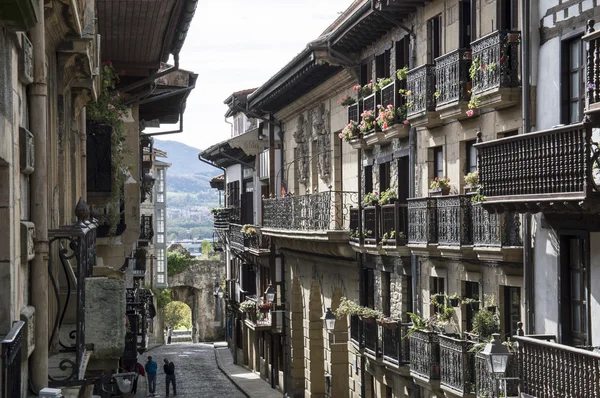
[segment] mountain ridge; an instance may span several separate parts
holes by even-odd
[[[167,158],[159,158],[160,160],[171,164],[168,171],[168,176],[185,176],[202,175],[206,177],[213,177],[222,174],[222,170],[211,166],[198,160],[198,154],[203,150],[176,141],[155,139],[154,147],[167,153]]]

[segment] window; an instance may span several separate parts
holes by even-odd
[[[445,282],[444,278],[436,277],[431,277],[430,280],[430,295],[432,296],[436,294],[440,295],[445,294],[445,286],[444,282]],[[440,312],[440,308],[432,303],[432,312],[435,313]]]
[[[362,64],[361,67],[360,84],[364,86],[365,85],[369,83],[373,78],[372,73],[372,61],[370,60]]]
[[[498,12],[498,30],[518,30],[518,0],[500,0],[497,2]]]
[[[156,248],[157,272],[157,283],[160,284],[164,284],[165,282],[165,249],[159,248],[157,250]]]
[[[518,330],[518,324],[521,320],[521,292],[519,287],[508,286],[504,286],[504,326],[505,324],[504,331],[506,336],[508,337],[516,335]]]
[[[518,135],[518,130],[514,130],[510,131],[497,133],[497,138],[505,138],[514,136]]]
[[[159,234],[165,232],[165,226],[164,209],[157,209],[157,231]]]
[[[165,188],[165,169],[163,168],[158,168],[157,173],[157,197],[156,201],[159,203],[163,203],[165,200],[164,196]]]
[[[465,143],[466,149],[466,159],[465,168],[466,174],[471,173],[477,170],[477,151],[474,145],[476,142],[476,140],[472,140]]]
[[[584,91],[585,73],[584,50],[582,38],[578,37],[568,41],[563,44],[562,64],[563,70],[563,81],[565,82],[562,87],[563,100],[562,123],[566,124],[579,123],[583,118],[583,112],[585,101],[585,89]]]
[[[466,298],[470,298],[479,301],[479,285],[477,282],[473,282],[465,281],[464,284],[465,288],[463,296]],[[472,331],[472,320],[474,315],[476,311],[472,307],[471,305],[465,305],[466,319],[466,330]]]
[[[443,156],[443,148],[441,147],[436,147],[434,148],[433,149],[433,178],[437,177],[440,179],[444,177]]]
[[[391,276],[390,272],[386,272],[382,271],[381,274],[381,279],[382,293],[381,291],[382,299],[382,311],[386,316],[390,316],[391,312]]]
[[[366,307],[373,308],[375,303],[374,296],[374,273],[373,269],[363,269],[363,275],[364,293],[365,295],[364,300],[364,304]]]
[[[459,48],[470,48],[470,44],[474,39],[475,35],[474,24],[475,19],[473,13],[473,5],[472,7],[473,0],[461,0],[459,4],[460,9],[460,13],[459,40]]]
[[[390,187],[390,164],[391,163],[387,162],[379,165],[379,185],[380,193],[386,190]]]
[[[376,62],[376,78],[386,78],[390,77],[390,50],[386,50],[383,54],[377,56],[375,60]]]
[[[373,191],[373,177],[372,166],[369,165],[364,167],[365,182],[365,189],[364,193],[369,193]]]
[[[410,53],[409,48],[409,41],[408,36],[404,36],[404,37],[396,42],[395,45],[396,69],[400,69],[405,66],[409,66]]]
[[[575,346],[588,344],[588,311],[587,302],[588,292],[587,288],[588,282],[588,275],[587,238],[583,235],[562,235],[560,243],[561,276],[560,281],[560,295],[561,323],[560,327],[561,339],[561,343]]]
[[[430,19],[427,23],[428,41],[427,40],[428,48],[428,63],[433,63],[437,57],[442,56],[442,19],[441,14],[437,16]]]

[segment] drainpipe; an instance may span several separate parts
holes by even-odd
[[[32,262],[31,277],[32,304],[35,308],[35,348],[30,359],[31,369],[31,381],[36,392],[48,386],[48,350],[49,344],[48,337],[48,284],[49,280],[48,259],[48,204],[47,145],[47,81],[45,35],[44,0],[37,0],[38,8],[41,13],[37,23],[30,31],[29,37],[33,45],[33,59],[34,82],[29,86],[30,126],[34,136],[35,150],[35,169],[31,177],[31,192],[35,192],[31,199],[32,203],[31,212],[36,231],[35,238],[35,257]]]
[[[419,315],[422,315],[422,310],[420,300],[420,268],[418,256],[411,253],[411,260],[412,290],[413,294],[412,303],[412,312]],[[416,171],[416,147],[417,131],[415,127],[411,127],[409,131],[409,198],[415,198]],[[409,59],[409,69],[413,69],[416,61],[416,41],[414,35],[410,35],[411,41],[410,40],[411,49],[411,55]]]
[[[533,261],[531,240],[532,236],[531,226],[532,222],[532,216],[529,212],[524,215],[522,228],[523,244],[524,289],[525,291],[525,319],[526,333],[531,334],[535,333],[535,308],[534,271],[534,261]],[[529,133],[531,129],[530,94],[530,2],[525,1],[521,2],[522,28],[521,63],[522,85],[522,96],[521,103],[523,119],[522,128],[522,133],[525,134]]]

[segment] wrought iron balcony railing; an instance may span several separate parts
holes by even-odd
[[[379,93],[374,92],[364,98],[362,104],[363,104],[362,111],[361,113],[365,111],[372,111],[374,116],[376,117],[377,106],[379,103]]]
[[[518,45],[520,41],[520,32],[506,31],[495,31],[471,43],[472,55],[473,63],[477,66],[477,70],[474,75],[472,85],[472,95],[480,95],[489,90],[501,88],[507,88],[518,87],[520,84],[518,76],[519,69],[518,60]]]
[[[317,193],[295,196],[288,196],[277,198],[263,199],[263,228],[298,231],[315,231],[348,230],[350,223],[350,208],[358,205],[358,196],[356,192],[334,191],[326,191]]]
[[[149,173],[152,167],[153,163],[153,137],[142,136],[140,139],[140,149],[142,160],[142,173],[144,174]]]
[[[363,321],[364,343],[364,351],[366,355],[370,357],[375,359],[381,356],[381,350],[379,338],[379,326],[375,319],[367,319]]]
[[[406,234],[408,230],[408,204],[397,201],[396,202],[388,205],[381,205],[380,219],[382,246],[402,246],[406,244]]]
[[[496,393],[495,385],[494,384],[498,382],[493,374],[490,373],[488,369],[488,359],[479,353],[475,357],[475,363],[474,367],[475,371],[475,380],[477,397],[496,398],[501,398]],[[519,396],[518,386],[520,381],[516,379],[519,377],[519,367],[517,355],[515,353],[511,353],[508,360],[507,369],[504,377],[512,379],[507,381],[506,386],[508,391],[505,396],[510,397]],[[558,394],[556,395],[549,395],[552,396],[566,396],[564,395]]]
[[[1,371],[0,378],[0,397],[4,398],[17,397],[21,397],[21,373],[23,326],[26,324],[22,321],[16,321],[9,332],[0,342],[1,351],[0,354]]]
[[[229,230],[230,214],[230,208],[223,208],[221,209],[217,209],[213,210],[213,225],[215,229],[222,230]]]
[[[350,315],[350,340],[353,345],[357,348],[363,348],[363,323],[357,315]]]
[[[458,339],[443,335],[439,335],[440,347],[440,385],[442,389],[459,396],[467,396],[475,392],[475,379],[474,366],[475,354],[469,350],[473,347],[473,343],[469,341]]]
[[[425,197],[425,198],[408,199],[408,217],[409,221],[408,234],[408,244],[427,244],[437,242],[437,218],[436,199],[434,198]]]
[[[460,101],[468,101],[470,96],[469,90],[470,86],[469,70],[471,63],[471,51],[464,49],[458,49],[435,59],[435,79],[436,85],[435,94],[437,107],[454,104]]]
[[[536,397],[593,397],[600,396],[600,378],[598,370],[600,366],[600,354],[564,345],[529,337],[516,336],[515,338],[518,343],[518,365],[521,382],[521,393]]]
[[[447,246],[459,246],[472,244],[472,231],[471,200],[470,196],[464,195],[455,195],[451,196],[441,196],[437,198],[437,241],[440,245]]]
[[[230,247],[238,251],[244,251],[246,246],[245,237],[242,231],[242,225],[230,223],[232,224],[229,224],[230,228],[229,233],[229,237]]]
[[[349,123],[352,121],[356,122],[360,122],[360,118],[362,107],[362,100],[358,100],[356,103],[351,105],[347,106],[347,117],[348,115],[347,122]]]
[[[432,380],[440,380],[440,346],[438,333],[420,330],[416,330],[411,333],[409,338],[410,354],[410,370],[411,376],[416,377],[428,382]]]
[[[362,232],[364,236],[364,240],[365,244],[375,245],[379,242],[381,238],[380,227],[380,218],[381,208],[378,206],[369,206],[364,208],[363,213],[363,220],[364,226]]]
[[[403,90],[405,86],[405,82],[394,79],[394,81],[381,89],[381,105],[386,108],[388,105],[392,105],[394,110],[394,119],[393,123],[397,124],[405,122],[398,116],[398,109],[405,104],[404,96],[399,93],[402,88]]]
[[[256,253],[269,252],[271,240],[270,236],[265,235],[261,233],[261,229],[259,226],[255,226],[257,233],[253,235],[245,237],[245,244],[247,248],[251,251]]]
[[[86,203],[80,199],[75,210],[77,220],[75,224],[48,231],[49,243],[49,275],[52,287],[52,293],[59,304],[53,320],[53,326],[50,336],[50,343],[58,342],[59,350],[58,355],[60,364],[60,372],[49,374],[50,385],[57,387],[65,386],[84,378],[86,349],[85,336],[85,303],[86,279],[93,275],[93,268],[96,264],[96,224],[88,221],[89,211]]]
[[[485,207],[497,207],[499,211],[511,210],[537,212],[542,211],[559,211],[566,212],[580,209],[586,205],[586,201],[596,190],[596,182],[593,175],[591,142],[592,130],[589,124],[574,124],[568,126],[500,139],[476,144],[479,156],[479,173],[480,183],[484,186]]]
[[[394,366],[400,366],[408,364],[410,360],[409,345],[409,339],[405,337],[408,331],[408,327],[411,324],[398,322],[392,325],[386,325],[382,327],[382,347],[383,361]]]
[[[408,71],[406,81],[407,93],[407,105],[408,103],[407,115],[409,119],[413,116],[426,112],[431,112],[435,111],[435,99],[434,95],[435,91],[435,65],[427,64]]]
[[[151,241],[154,235],[153,222],[153,215],[142,215],[140,225],[140,235],[139,240],[142,241],[147,241],[145,242]]]
[[[502,214],[495,211],[489,211],[484,208],[481,202],[472,204],[473,234],[473,245],[476,247],[501,247],[522,246],[521,231],[521,223],[519,214],[514,212],[509,211]]]
[[[595,21],[589,19],[586,34],[582,39],[587,43],[586,48],[586,109],[588,112],[600,110],[600,68],[597,66],[600,65],[600,31],[595,31],[594,27]]]

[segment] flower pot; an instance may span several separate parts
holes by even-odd
[[[477,311],[480,309],[480,303],[478,302],[472,302],[471,305],[472,310]]]
[[[465,196],[467,194],[472,194],[477,193],[477,189],[479,188],[479,185],[467,185],[463,188]]]
[[[445,196],[449,195],[450,191],[450,187],[446,187],[444,188],[431,189],[429,190],[430,196]]]
[[[370,324],[375,323],[376,319],[371,317],[367,318],[362,319],[365,321],[365,322]]]
[[[390,329],[394,329],[398,327],[398,323],[397,321],[387,320],[383,320],[385,321],[380,321],[379,324],[384,327]]]
[[[450,305],[455,308],[459,306],[459,298],[450,298],[449,301]]]

